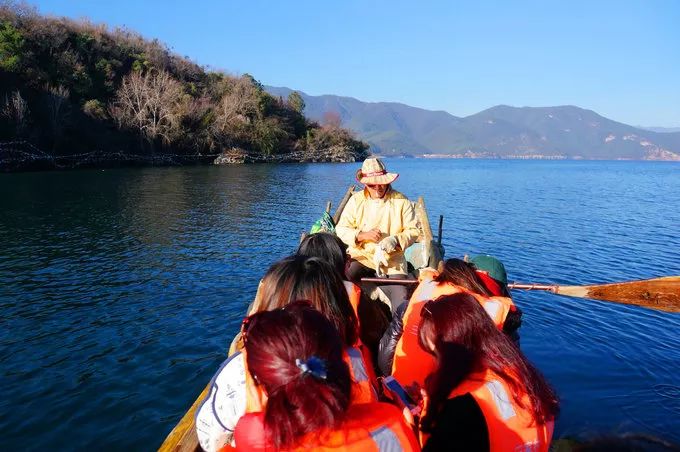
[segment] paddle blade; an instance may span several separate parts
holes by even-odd
[[[555,287],[555,293],[568,296],[595,299],[619,303],[635,305],[667,312],[680,312],[680,275],[659,278],[598,285],[580,286],[559,286]]]

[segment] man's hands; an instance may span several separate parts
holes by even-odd
[[[395,251],[399,247],[399,243],[396,236],[389,236],[382,238],[383,234],[381,232],[378,228],[371,229],[371,230],[359,232],[356,237],[356,242],[369,242],[378,243],[380,248],[382,248],[385,252],[389,254]]]
[[[375,228],[368,231],[363,231],[358,233],[356,237],[356,242],[372,242],[377,243],[382,239],[382,234],[378,228]]]

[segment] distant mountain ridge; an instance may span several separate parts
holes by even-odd
[[[680,132],[680,127],[664,127],[644,126],[634,126],[640,129],[650,131],[662,133],[669,133]]]
[[[392,102],[363,102],[354,98],[331,95],[311,96],[299,91],[305,102],[305,115],[320,122],[327,112],[335,112],[341,117],[342,125],[355,131],[359,137],[370,144],[374,153],[387,156],[419,156],[511,158],[620,159],[680,160],[680,132],[661,133],[631,126],[608,119],[592,111],[574,106],[536,107],[515,107],[499,105],[466,117],[457,117],[443,111],[432,111]],[[293,91],[289,88],[265,87],[271,94],[285,98]]]

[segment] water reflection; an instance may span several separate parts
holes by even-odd
[[[0,348],[0,429],[8,448],[53,447],[64,449],[99,447],[146,449],[157,445],[198,394],[219,364],[262,274],[272,262],[294,251],[300,234],[321,214],[327,200],[337,203],[353,179],[357,164],[322,164],[140,169],[51,173],[6,174],[0,176]],[[449,257],[486,251],[505,261],[512,280],[577,284],[679,274],[680,179],[677,165],[633,162],[528,162],[389,160],[388,169],[402,173],[395,187],[413,198],[424,194],[433,224],[444,213],[444,241]],[[680,370],[679,317],[631,307],[537,293],[518,293],[515,298],[525,313],[522,348],[556,386],[563,400],[563,413],[557,425],[558,434],[621,429],[640,430],[680,441],[676,377]]]

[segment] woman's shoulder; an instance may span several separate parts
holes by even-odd
[[[252,451],[259,450],[266,450],[268,445],[265,430],[264,413],[258,412],[256,413],[248,413],[240,418],[236,426],[234,433],[234,441],[236,445],[236,450],[248,450]]]
[[[417,448],[415,438],[406,425],[400,410],[392,405],[380,402],[369,402],[371,403],[354,404],[349,407],[344,420],[337,429],[320,431],[305,435],[299,443],[305,445],[304,450],[311,448],[318,450],[354,450],[373,449],[377,440],[388,450],[409,450]]]
[[[245,376],[246,372],[245,365],[245,355],[239,351],[230,356],[223,362],[213,378],[213,385],[217,384],[220,385],[245,385]]]

